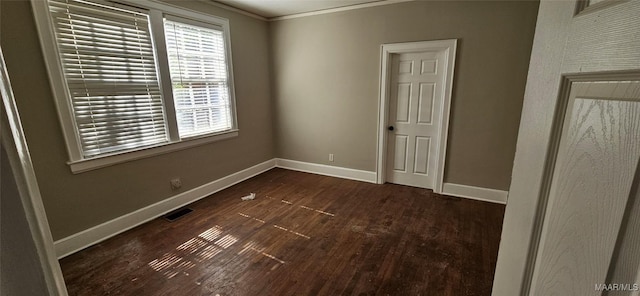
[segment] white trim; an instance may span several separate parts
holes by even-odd
[[[49,80],[51,86],[56,108],[67,150],[70,160],[77,160],[82,158],[80,143],[81,142],[76,131],[75,121],[72,116],[73,110],[69,100],[70,96],[68,88],[65,80],[58,47],[56,45],[55,34],[48,6],[48,2],[44,0],[31,0],[32,9],[36,26],[39,36],[42,54],[44,58]]]
[[[175,142],[180,140],[176,112],[166,112],[169,110],[175,110],[175,103],[173,95],[173,86],[170,78],[171,76],[167,50],[166,46],[159,46],[159,44],[166,44],[164,21],[164,14],[159,10],[150,10],[148,15],[149,17],[151,39],[153,46],[156,50],[154,57],[156,72],[158,73],[157,77],[161,96],[164,98],[163,103],[164,116],[167,127],[168,138],[170,142]]]
[[[62,258],[154,219],[166,213],[189,204],[248,179],[265,172],[275,167],[321,175],[372,183],[376,183],[376,172],[361,170],[278,158],[274,158],[246,169],[195,188],[172,197],[93,227],[59,240],[55,241],[55,252],[58,258]],[[506,203],[507,195],[505,191],[457,184],[445,183],[443,194],[502,204]]]
[[[30,234],[34,242],[37,254],[49,295],[68,295],[60,266],[56,259],[52,236],[32,162],[16,104],[1,48],[0,49],[0,89],[2,102],[0,106],[1,114],[1,136],[18,190],[25,214],[30,230]]]
[[[31,0],[34,17],[39,36],[46,67],[70,161],[68,163],[73,173],[77,173],[177,150],[184,149],[202,144],[238,136],[238,126],[236,105],[230,30],[229,23],[227,19],[164,3],[157,0],[114,0],[118,2],[149,10],[151,30],[150,32],[156,58],[156,63],[160,89],[163,95],[163,103],[168,131],[167,142],[152,146],[105,155],[93,158],[83,158],[82,151],[71,104],[69,92],[65,78],[49,10],[48,1],[44,0]],[[164,41],[162,17],[172,16],[213,25],[223,31],[225,48],[225,54],[228,74],[227,81],[230,105],[233,121],[231,130],[189,138],[180,139],[178,134],[168,66]],[[166,59],[158,61],[159,57]]]
[[[341,167],[284,159],[276,158],[276,167],[285,169],[298,171],[328,176],[372,183],[376,183],[376,173],[374,172]],[[483,201],[502,204],[506,204],[508,193],[507,191],[450,183],[443,183],[443,190],[441,194]]]
[[[209,23],[218,24],[221,26],[228,27],[229,23],[228,19],[209,14],[204,13],[179,6],[161,1],[157,0],[112,0],[136,7],[159,10],[165,13]],[[34,0],[38,2],[43,0]]]
[[[441,194],[471,199],[493,203],[506,204],[508,195],[508,191],[499,190],[487,188],[465,185],[449,183],[443,183],[443,189]]]
[[[443,189],[446,152],[448,137],[449,121],[453,78],[456,58],[457,39],[387,44],[381,45],[381,61],[378,117],[378,139],[376,173],[376,181],[379,185],[385,182],[385,174],[387,143],[388,110],[389,100],[390,66],[391,54],[440,50],[445,50],[447,64],[444,72],[445,82],[442,106],[440,110],[440,130],[437,142],[438,146],[436,156],[438,161],[435,174],[435,180],[433,188],[435,193],[441,193]]]
[[[71,162],[67,162],[70,166],[72,173],[76,174],[109,166],[121,163],[150,157],[175,151],[182,150],[201,145],[231,138],[238,136],[238,130],[233,130],[213,135],[196,138],[191,138],[183,139],[182,141],[173,143],[165,143],[154,146],[142,148],[141,149],[112,155],[108,155]]]
[[[270,18],[267,20],[271,21],[277,21],[312,16],[352,10],[373,7],[394,4],[408,2],[417,1],[415,0],[383,0],[381,1],[358,4],[341,7],[334,8],[302,13],[300,13]]]
[[[276,167],[292,170],[316,174],[360,181],[372,183],[376,183],[376,176],[375,172],[354,169],[313,163],[277,158],[276,161]]]
[[[197,1],[201,2],[227,10],[241,14],[256,19],[264,21],[268,21],[269,19],[267,18],[254,13],[249,12],[235,7],[218,2],[211,0],[197,0]]]
[[[59,240],[55,242],[55,247],[58,258],[64,257],[126,231],[160,216],[171,211],[189,204],[236,184],[274,168],[276,163],[274,158],[251,167],[211,182],[140,209],[80,232]]]

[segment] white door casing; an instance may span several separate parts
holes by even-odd
[[[576,6],[583,2],[541,0],[531,58],[509,196],[507,204],[493,286],[492,295],[600,295],[602,291],[596,291],[595,284],[613,283],[619,279],[637,277],[640,259],[626,254],[640,254],[637,249],[640,235],[626,235],[639,229],[638,219],[628,219],[639,214],[638,198],[633,198],[635,187],[629,188],[633,176],[637,177],[637,161],[633,146],[620,143],[630,143],[636,118],[632,116],[638,106],[614,92],[577,96],[577,86],[584,82],[619,82],[640,80],[640,17],[640,1],[605,1],[588,7],[576,16]],[[563,148],[580,131],[586,136],[575,149]],[[617,158],[626,160],[617,163],[614,171],[605,174],[597,171],[613,168],[612,161]],[[627,135],[614,136],[608,133],[618,128]],[[593,194],[599,189],[608,197],[596,198]],[[585,162],[591,156],[594,166],[588,170]],[[603,145],[619,145],[620,149],[593,145],[598,142]],[[619,294],[609,292],[608,295],[629,295],[628,291]],[[621,262],[635,262],[627,268]],[[575,158],[575,154],[581,154],[583,158]],[[618,273],[625,269],[625,277]],[[611,190],[602,190],[615,184]],[[595,176],[601,179],[593,183]],[[570,174],[572,169],[578,176]]]
[[[413,53],[392,54],[392,59],[388,125],[393,128],[388,134],[386,181],[393,183],[432,189],[435,181],[434,174],[437,163],[434,156],[437,152],[437,143],[439,127],[439,113],[432,111],[441,109],[444,77],[443,61],[445,54],[444,50]]]
[[[432,189],[436,192],[442,191],[446,147],[456,46],[456,39],[392,44],[382,45],[380,91],[377,175],[377,183],[389,182]],[[388,126],[394,126],[393,132],[388,130]]]
[[[24,216],[28,224],[38,257],[36,260],[40,265],[48,291],[48,295],[57,295],[64,296],[68,294],[61,269],[54,250],[53,241],[32,162],[12,89],[2,50],[0,47],[0,100],[0,139],[7,155],[13,175],[6,178],[14,182],[24,211]],[[15,198],[13,195],[6,198]]]

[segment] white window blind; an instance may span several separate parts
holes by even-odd
[[[38,29],[66,144],[69,152],[71,170],[75,173],[231,138],[238,135],[231,61],[229,23],[226,19],[148,0],[32,0],[32,6]]]
[[[164,23],[167,52],[173,91],[174,102],[179,134],[181,138],[228,130],[233,127],[230,101],[224,39],[223,30],[165,19]]]
[[[86,1],[70,0],[49,0],[49,8],[51,13],[64,74],[69,90],[73,114],[82,152],[85,158],[161,143],[167,141],[167,131],[162,99],[159,87],[147,15],[136,11],[112,7]]]

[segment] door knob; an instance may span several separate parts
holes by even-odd
[[[388,129],[389,131],[393,131],[394,130],[394,126],[389,126]]]

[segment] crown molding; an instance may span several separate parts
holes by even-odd
[[[375,2],[366,3],[351,5],[340,7],[320,10],[302,13],[293,14],[269,18],[250,12],[213,0],[197,0],[197,1],[221,8],[260,20],[265,21],[278,21],[298,18],[319,15],[339,12],[379,6],[415,1],[417,0],[383,0]]]
[[[412,2],[417,0],[383,0],[381,1],[358,4],[341,7],[336,8],[326,9],[309,12],[287,15],[278,17],[268,18],[269,21],[276,21],[292,19],[311,16],[326,14],[359,9],[379,6],[388,5],[407,2]]]
[[[259,15],[254,13],[249,12],[232,6],[212,0],[197,0],[197,1],[214,6],[227,10],[241,14],[256,19],[264,21],[270,21],[270,19]]]

